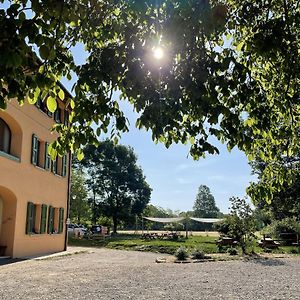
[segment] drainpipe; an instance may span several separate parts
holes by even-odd
[[[72,157],[71,152],[69,152],[69,156],[68,171],[68,180],[67,197],[67,208],[66,215],[67,219],[69,219],[70,201],[70,197],[71,179],[71,167]],[[64,251],[68,250],[67,249],[68,237],[68,225],[66,221],[65,223],[65,236]]]

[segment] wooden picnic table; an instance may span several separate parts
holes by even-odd
[[[181,236],[177,234],[179,233],[174,232],[170,232],[168,233],[146,233],[142,234],[142,238],[145,239],[175,239]]]
[[[230,237],[220,237],[217,241],[216,239],[216,244],[219,246],[234,246],[238,244],[238,242],[232,238]]]
[[[264,238],[258,241],[258,245],[263,248],[270,248],[275,249],[279,247],[280,245],[280,243],[279,242],[272,239],[273,238],[264,237]]]

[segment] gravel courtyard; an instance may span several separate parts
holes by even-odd
[[[163,256],[159,254],[89,248],[87,252],[39,260],[29,260],[0,266],[0,299],[85,299],[174,299],[300,299],[300,258],[272,259],[267,260],[212,262],[181,264],[169,263],[155,263],[155,259]]]

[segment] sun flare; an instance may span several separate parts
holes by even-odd
[[[159,60],[163,58],[164,54],[164,52],[162,48],[160,47],[155,47],[153,50],[153,54],[155,59]]]

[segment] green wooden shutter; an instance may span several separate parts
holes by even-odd
[[[35,104],[36,107],[39,108],[41,107],[42,101],[41,97],[39,96]]]
[[[55,122],[60,123],[61,123],[61,110],[58,106],[54,114],[54,118]]]
[[[64,155],[62,158],[62,168],[61,172],[62,170],[61,174],[62,173],[61,175],[64,177],[66,176],[67,172],[67,155]]]
[[[37,137],[34,133],[32,136],[32,141],[31,158],[31,162],[33,165],[37,165],[38,163],[39,146],[39,142]]]
[[[64,208],[60,208],[59,211],[59,224],[58,233],[62,233],[63,232],[64,216]]]
[[[52,172],[55,174],[57,174],[57,161],[58,157],[57,156],[55,160],[52,160]]]
[[[46,233],[46,228],[47,212],[47,205],[43,204],[42,203],[41,211],[41,215],[40,232],[41,234]]]
[[[48,107],[47,110],[47,115],[52,118],[53,117],[53,113],[49,111]]]
[[[33,203],[32,202],[28,202],[27,205],[27,211],[26,228],[26,234],[30,234],[30,233],[34,232],[34,208],[35,208]]]
[[[49,234],[53,233],[54,227],[54,207],[50,206],[49,205],[48,216],[48,232]]]
[[[64,125],[67,126],[69,125],[69,115],[68,111],[65,110],[64,113]]]
[[[51,160],[50,156],[48,152],[49,143],[47,142],[45,142],[45,152],[44,167],[47,170],[51,169],[50,168]]]

